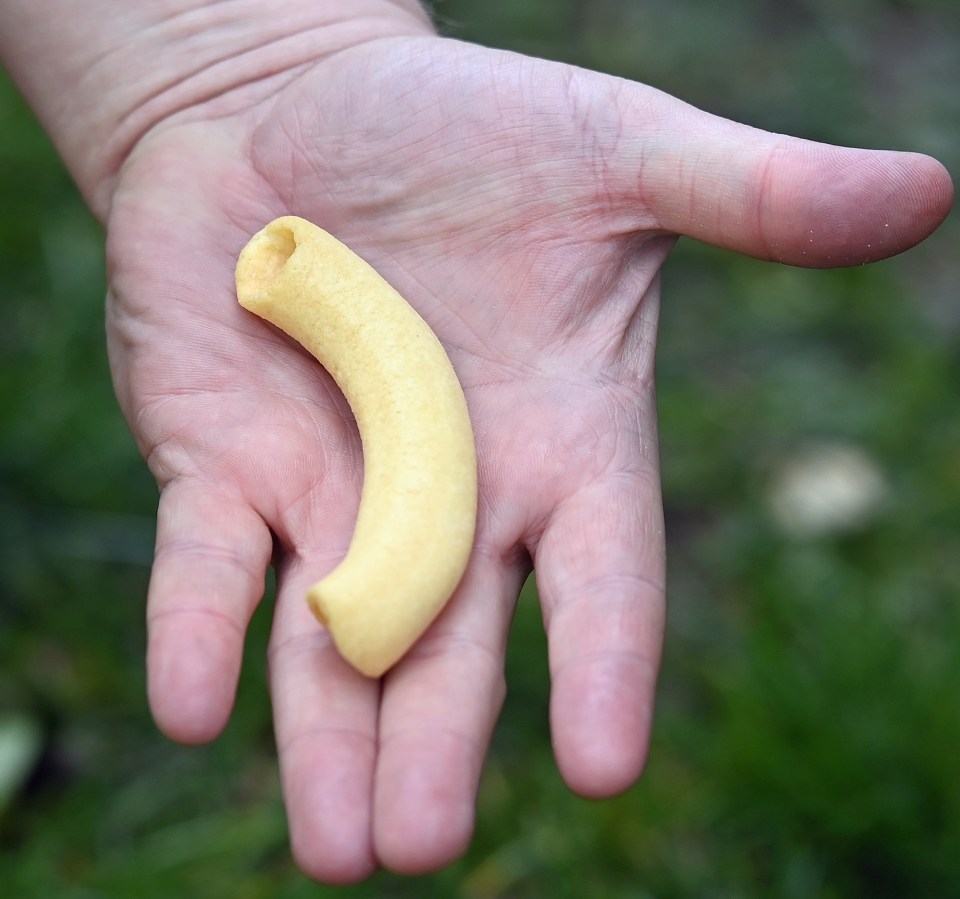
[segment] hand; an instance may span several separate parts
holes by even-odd
[[[363,879],[379,864],[410,873],[433,869],[454,859],[469,842],[483,757],[504,695],[503,655],[512,609],[531,562],[536,569],[549,643],[552,731],[558,766],[573,791],[607,797],[629,787],[644,766],[664,621],[664,546],[659,487],[653,371],[660,269],[679,233],[760,257],[810,266],[855,264],[893,254],[924,238],[947,213],[952,189],[941,167],[925,157],[833,148],[766,134],[701,113],[648,87],[572,68],[423,35],[360,43],[275,78],[269,93],[249,84],[228,113],[201,106],[171,116],[140,141],[117,182],[108,223],[110,353],[119,398],[162,492],[148,610],[150,699],[157,722],[172,738],[192,743],[212,739],[229,718],[246,627],[273,557],[279,578],[269,660],[277,741],[294,853],[306,873],[331,883]],[[307,586],[335,565],[349,541],[362,475],[361,449],[342,400],[316,361],[236,305],[232,277],[236,255],[253,230],[286,212],[312,219],[363,255],[416,306],[442,338],[465,387],[479,446],[481,497],[476,548],[463,584],[438,622],[381,684],[361,678],[344,664],[303,602]]]

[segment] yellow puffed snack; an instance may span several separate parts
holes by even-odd
[[[288,333],[320,361],[340,387],[355,416],[363,447],[364,478],[355,531],[343,562],[308,591],[307,599],[316,616],[328,629],[343,657],[366,676],[379,677],[404,655],[444,607],[463,575],[473,545],[477,506],[477,465],[473,432],[461,386],[444,348],[424,320],[374,269],[328,233],[302,218],[287,216],[274,220],[252,238],[241,253],[235,273],[239,304]]]

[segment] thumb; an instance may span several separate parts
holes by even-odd
[[[834,267],[865,263],[895,255],[922,241],[940,225],[950,210],[954,193],[951,178],[941,163],[922,154],[845,148],[770,133],[710,115],[669,96],[632,84],[635,89],[617,92],[621,139],[615,164],[655,227],[759,258],[809,267]]]

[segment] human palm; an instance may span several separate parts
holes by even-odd
[[[679,232],[761,256],[814,265],[862,262],[903,249],[937,224],[950,200],[935,164],[918,158],[837,150],[767,135],[704,115],[649,88],[571,68],[433,38],[408,38],[359,45],[277,81],[265,99],[241,87],[228,114],[195,109],[153,130],[131,156],[115,195],[109,226],[111,360],[120,401],[162,491],[148,613],[150,698],[159,725],[178,740],[201,741],[215,737],[230,712],[246,627],[272,559],[279,577],[269,661],[277,740],[294,849],[303,868],[322,880],[356,880],[380,863],[408,871],[427,870],[455,858],[470,838],[477,781],[503,693],[503,654],[513,605],[532,560],[536,568],[550,647],[551,720],[558,763],[571,788],[590,796],[612,795],[633,783],[644,762],[663,624],[664,545],[659,495],[653,376],[659,269]],[[235,303],[232,266],[246,238],[270,219],[289,212],[317,222],[366,258],[419,310],[444,342],[464,386],[479,445],[480,497],[476,546],[463,582],[442,617],[380,684],[360,677],[343,662],[303,601],[306,588],[339,561],[349,541],[362,477],[361,447],[342,397],[315,360]]]

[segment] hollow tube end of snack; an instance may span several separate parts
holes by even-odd
[[[240,253],[235,270],[235,282],[238,301],[244,308],[256,312],[261,305],[268,301],[271,286],[295,251],[298,243],[296,232],[299,220],[292,217],[282,217],[271,222],[251,237]]]

